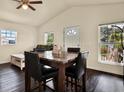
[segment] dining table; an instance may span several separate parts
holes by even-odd
[[[78,55],[78,53],[68,52],[63,51],[60,53],[55,53],[52,51],[46,51],[42,52],[35,52],[33,53],[37,53],[39,57],[40,58],[42,63],[45,65],[47,65],[58,69],[58,75],[57,79],[58,77],[57,84],[58,82],[57,86],[57,90],[56,91],[60,92],[64,92],[65,90],[65,76],[66,78],[65,73],[65,69],[75,63],[74,62],[73,60],[75,60],[75,59]],[[25,66],[25,91],[30,91],[31,78],[28,73],[26,65]]]

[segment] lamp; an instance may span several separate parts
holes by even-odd
[[[26,10],[28,9],[28,5],[27,4],[23,4],[22,7],[25,11]]]

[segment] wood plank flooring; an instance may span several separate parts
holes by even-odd
[[[92,70],[87,70],[87,87],[86,87],[88,92],[124,92],[124,89],[123,78],[115,76],[105,73],[103,73],[98,71]],[[25,86],[24,82],[25,84],[24,75],[24,71],[20,71],[20,69],[19,68],[9,64],[2,64],[4,65],[0,65],[0,92],[24,92],[25,90]],[[52,83],[47,84],[51,86],[52,86]],[[46,91],[52,91],[48,89],[47,89]],[[73,91],[71,90],[66,90],[69,91]]]

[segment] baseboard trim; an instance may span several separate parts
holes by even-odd
[[[90,70],[102,73],[107,74],[121,78],[124,78],[124,75],[120,75],[113,73],[102,71],[94,69],[88,68],[86,69],[89,70]]]
[[[9,63],[9,61],[0,61],[0,64],[4,64]]]
[[[114,73],[102,71],[90,68],[87,68],[87,70],[90,70],[98,72],[107,74],[118,77],[123,78],[124,78],[124,75],[119,75]],[[0,61],[0,65],[5,64],[11,63],[7,61]]]

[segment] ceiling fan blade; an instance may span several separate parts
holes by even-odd
[[[33,4],[42,4],[44,2],[40,1],[31,1],[28,3]]]
[[[12,1],[21,2],[20,0],[19,0],[14,0]]]
[[[30,5],[27,6],[34,11],[37,10],[35,8]]]
[[[22,5],[19,5],[19,6],[15,8],[18,9],[22,7]]]

